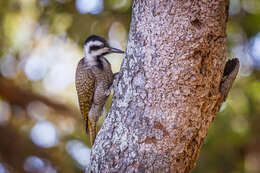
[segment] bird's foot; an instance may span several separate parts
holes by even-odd
[[[113,75],[114,80],[113,85],[113,89],[115,89],[115,86],[118,84],[119,80],[119,72],[115,73]]]

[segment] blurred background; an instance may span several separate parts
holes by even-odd
[[[94,34],[105,37],[111,45],[125,50],[131,17],[132,0],[0,0],[0,173],[27,172],[55,173],[60,172],[65,173],[84,172],[84,169],[89,162],[90,148],[89,138],[85,136],[79,112],[77,98],[74,83],[74,76],[77,63],[83,56],[82,46],[87,36]],[[260,0],[231,0],[230,9],[230,18],[227,29],[228,43],[228,54],[229,58],[236,57],[240,59],[241,66],[239,74],[227,100],[223,105],[214,122],[211,126],[203,147],[194,173],[208,172],[213,173],[260,173],[260,26]],[[114,54],[107,57],[113,66],[113,72],[119,71],[123,56]],[[107,111],[111,102],[111,96],[106,106]]]

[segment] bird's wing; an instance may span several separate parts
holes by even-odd
[[[80,107],[81,113],[84,119],[86,127],[86,131],[88,134],[88,128],[89,130],[88,123],[88,116],[87,116],[93,102],[93,97],[95,89],[95,78],[94,74],[91,69],[91,68],[84,66],[84,63],[83,58],[79,63],[76,72],[76,88],[78,96],[78,99]]]

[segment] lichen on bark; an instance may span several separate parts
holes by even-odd
[[[224,73],[226,61],[226,24],[228,16],[229,0],[188,0],[184,1],[180,0],[170,1],[164,0],[160,1],[152,0],[134,0],[133,5],[133,10],[126,55],[119,74],[119,81],[116,87],[111,109],[96,139],[95,144],[92,149],[91,164],[85,171],[88,172],[190,172],[194,167],[209,126],[227,95],[237,74],[239,63],[236,59],[228,62]]]

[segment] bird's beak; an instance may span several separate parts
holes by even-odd
[[[124,51],[121,50],[116,48],[109,47],[109,53],[122,53],[123,55]]]

